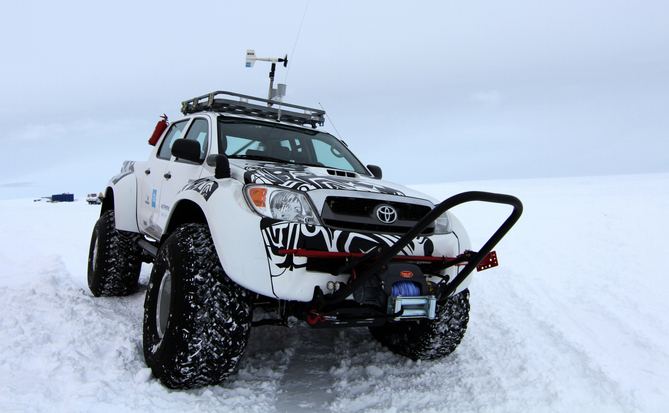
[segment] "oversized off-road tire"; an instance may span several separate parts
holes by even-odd
[[[125,296],[131,294],[137,290],[139,276],[141,268],[140,250],[136,243],[138,235],[130,232],[120,231],[115,228],[114,209],[103,212],[94,227],[89,250],[88,269],[88,283],[90,291],[96,296]]]
[[[437,307],[435,320],[429,320],[389,322],[380,327],[370,327],[370,331],[376,339],[395,353],[408,357],[414,360],[427,360],[436,359],[448,355],[454,351],[464,336],[469,319],[469,291],[465,290],[448,299],[444,304]]]
[[[143,329],[143,344],[145,360],[155,376],[168,388],[183,389],[218,384],[233,372],[245,349],[249,336],[252,318],[252,306],[251,295],[247,290],[230,280],[221,266],[207,226],[199,224],[188,224],[178,228],[162,245],[155,259],[146,296]]]

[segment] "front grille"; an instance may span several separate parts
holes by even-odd
[[[427,206],[398,202],[389,202],[377,199],[344,197],[326,197],[322,218],[326,225],[335,228],[359,231],[394,233],[405,233],[427,214],[431,211],[431,207]],[[397,221],[392,224],[386,224],[379,221],[375,216],[374,211],[380,205],[391,205],[398,214]],[[429,227],[422,234],[428,234],[433,232],[433,228]]]
[[[332,212],[336,214],[345,215],[373,217],[374,210],[378,205],[383,204],[389,205],[395,208],[398,213],[398,220],[403,220],[418,221],[431,211],[431,208],[426,206],[394,202],[386,202],[381,200],[362,198],[328,197],[326,202]]]
[[[327,226],[335,228],[366,232],[396,233],[406,233],[413,227],[409,226],[396,226],[366,223],[360,223],[323,219],[324,222]],[[433,232],[433,228],[428,228],[423,231],[423,234],[430,234]]]
[[[350,215],[365,216],[370,215],[375,207],[379,202],[378,200],[357,198],[327,197],[326,202],[332,212],[336,214]]]

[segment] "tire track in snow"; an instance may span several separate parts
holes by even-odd
[[[277,391],[277,399],[275,405],[277,412],[294,412],[298,411],[313,412],[330,412],[328,405],[334,397],[332,386],[334,379],[330,372],[337,360],[334,350],[334,340],[339,333],[339,329],[314,329],[310,327],[301,325],[291,328],[294,336],[292,353],[280,381]]]

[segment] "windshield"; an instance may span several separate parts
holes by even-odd
[[[275,161],[331,168],[356,172],[362,174],[369,174],[356,157],[339,140],[328,134],[320,132],[245,120],[225,118],[219,118],[218,126],[219,152],[223,152],[230,158],[236,158]]]

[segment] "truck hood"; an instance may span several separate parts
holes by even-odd
[[[401,196],[411,196],[425,199],[429,197],[405,187],[357,173],[328,168],[286,163],[234,159],[230,159],[232,177],[246,184],[260,184],[278,186],[301,191],[309,191],[321,189],[356,191]]]

